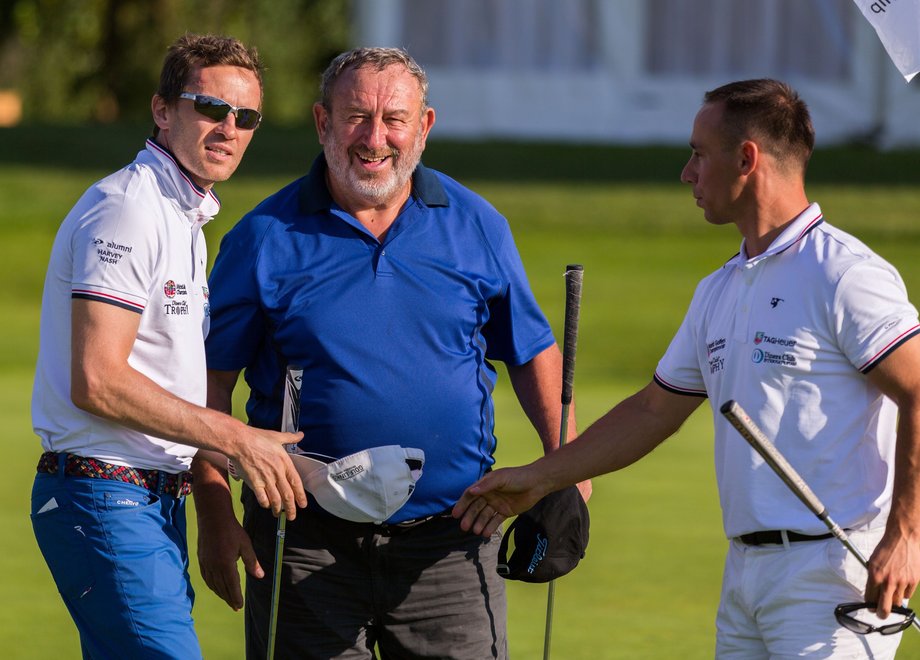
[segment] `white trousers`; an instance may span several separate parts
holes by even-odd
[[[872,659],[877,660],[894,658],[902,633],[885,636],[879,634],[859,635],[840,626],[834,616],[834,608],[840,603],[862,601],[867,573],[857,559],[835,538],[825,540],[798,542],[781,545],[748,546],[737,540],[730,541],[724,572],[721,599],[717,617],[716,659],[721,660],[780,660],[794,658]],[[885,530],[849,532],[850,541],[868,558]]]

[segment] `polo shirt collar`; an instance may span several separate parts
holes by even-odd
[[[755,262],[782,253],[800,241],[819,225],[823,223],[823,214],[817,203],[811,203],[804,211],[795,218],[771,244],[766,251],[751,260],[746,257],[745,240],[742,239],[740,251],[725,265],[742,265],[747,262]]]
[[[334,203],[326,183],[325,175],[328,168],[324,154],[320,153],[314,161],[300,191],[300,202],[301,210],[307,215],[331,209]],[[442,183],[435,172],[419,163],[412,175],[412,196],[429,207],[449,207],[449,201]]]
[[[150,166],[165,192],[174,197],[183,213],[193,222],[207,223],[220,209],[220,202],[212,190],[205,190],[193,182],[188,174],[171,153],[152,139],[147,139],[145,150],[139,154],[138,160]]]

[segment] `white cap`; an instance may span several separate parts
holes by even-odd
[[[415,484],[421,476],[425,457],[423,450],[415,448],[405,448],[395,444],[367,449],[330,462],[326,462],[300,453],[292,453],[291,458],[306,488],[327,512],[348,521],[382,523],[402,507],[415,489]]]

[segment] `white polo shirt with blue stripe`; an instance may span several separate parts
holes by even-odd
[[[128,361],[130,365],[176,396],[197,405],[206,404],[206,370],[204,342],[209,322],[206,273],[207,253],[202,227],[221,207],[213,193],[196,186],[169,153],[150,139],[133,163],[91,186],[63,221],[53,246],[43,294],[39,352],[32,401],[33,426],[46,451],[67,452],[120,465],[177,472],[187,470],[197,449],[135,431],[77,408],[71,401],[70,374],[71,352],[71,299],[85,299],[118,306],[140,315],[138,333]]]
[[[670,392],[710,398],[715,426],[715,463],[726,536],[730,538],[754,531],[784,529],[809,534],[825,534],[826,528],[797,498],[718,411],[728,399],[737,400],[824,503],[842,528],[877,528],[885,525],[892,495],[897,415],[897,405],[870,383],[866,374],[901,344],[920,332],[917,309],[908,301],[905,286],[896,269],[855,238],[825,223],[818,204],[812,204],[759,256],[747,259],[744,249],[698,285],[684,321],[657,368],[655,381]]]

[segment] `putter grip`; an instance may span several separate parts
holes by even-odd
[[[805,505],[822,521],[827,521],[828,514],[824,505],[794,468],[788,462],[785,458],[738,403],[733,400],[729,400],[722,405],[720,409],[722,413],[728,420]]]
[[[583,265],[567,265],[565,274],[566,286],[565,321],[564,331],[563,354],[562,394],[561,399],[563,405],[568,405],[572,402],[579,318],[581,302],[583,271]]]

